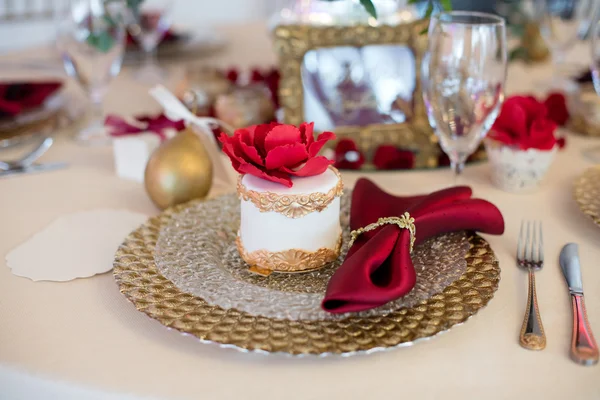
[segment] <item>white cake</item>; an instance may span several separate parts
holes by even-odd
[[[291,188],[250,175],[243,175],[238,182],[238,193],[241,199],[241,220],[237,243],[242,258],[253,267],[254,272],[266,274],[274,271],[281,272],[297,272],[317,269],[337,258],[341,245],[340,202],[343,186],[339,172],[330,166],[323,174],[309,177],[293,177]]]

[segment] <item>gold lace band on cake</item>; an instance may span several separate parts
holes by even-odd
[[[243,176],[239,175],[237,187],[238,196],[245,201],[250,201],[262,212],[276,212],[290,218],[299,218],[316,211],[321,212],[337,197],[341,196],[343,192],[343,184],[340,173],[334,168],[330,168],[336,175],[338,179],[337,184],[326,193],[317,192],[308,194],[294,194],[284,195],[271,192],[259,192],[247,189],[242,182]]]
[[[273,272],[293,273],[298,272],[306,272],[322,268],[328,263],[335,261],[340,254],[342,242],[341,234],[336,245],[335,249],[325,248],[321,248],[314,252],[297,249],[291,249],[278,252],[272,252],[265,250],[259,250],[251,252],[247,252],[243,246],[239,234],[236,239],[236,244],[239,252],[243,260],[250,265],[250,271],[258,274],[267,276]]]
[[[349,243],[349,248],[353,245],[356,239],[362,234],[366,232],[371,231],[380,227],[384,225],[392,224],[397,226],[403,229],[408,229],[410,233],[411,237],[410,248],[410,252],[412,253],[416,237],[416,228],[414,222],[414,217],[413,219],[407,211],[402,216],[398,217],[387,217],[379,218],[377,222],[358,229],[351,232],[351,239]]]

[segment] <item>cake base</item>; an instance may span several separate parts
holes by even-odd
[[[298,249],[293,249],[277,252],[270,252],[266,250],[259,250],[251,252],[246,251],[238,234],[236,241],[237,248],[242,259],[250,266],[249,271],[260,275],[267,276],[274,272],[283,273],[295,273],[312,271],[322,268],[327,264],[336,260],[340,254],[342,242],[342,236],[340,235],[335,249],[325,248],[321,248],[314,252]]]

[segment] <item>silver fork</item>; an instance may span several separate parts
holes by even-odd
[[[535,279],[534,272],[538,270],[542,269],[544,261],[543,250],[543,244],[542,223],[538,221],[522,221],[520,231],[517,250],[517,265],[522,268],[528,270],[528,294],[527,305],[523,323],[520,334],[520,344],[525,348],[532,350],[543,350],[546,346],[546,339],[539,310],[536,293]]]

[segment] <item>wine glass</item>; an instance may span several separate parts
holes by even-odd
[[[88,95],[91,102],[92,119],[89,125],[79,132],[77,138],[80,142],[88,144],[103,144],[110,143],[110,136],[104,126],[102,101],[112,78],[120,72],[124,51],[125,29],[124,17],[125,7],[124,3],[116,0],[69,0],[69,7],[57,14],[57,36],[56,43],[66,71],[69,75],[77,79]]]
[[[425,105],[430,123],[439,139],[442,148],[449,158],[456,177],[462,172],[466,160],[478,147],[495,120],[503,102],[507,60],[505,20],[495,15],[476,12],[452,11],[438,14],[431,18],[428,34],[429,38],[428,50],[422,62],[422,86]]]
[[[129,0],[130,4],[129,22],[128,27],[129,32],[143,50],[144,54],[144,62],[141,68],[136,75],[137,80],[145,83],[152,84],[159,83],[165,79],[166,74],[162,68],[158,65],[157,54],[157,48],[159,44],[170,30],[172,22],[173,0]]]
[[[597,94],[600,95],[600,21],[596,20],[591,29],[591,63],[590,67],[594,88]],[[600,104],[597,102],[591,102],[588,104],[584,104],[582,111],[586,113],[585,118],[590,121],[594,125],[600,125]],[[591,146],[586,148],[583,152],[584,157],[595,163],[600,162],[600,146]]]
[[[570,70],[574,70],[566,62],[566,53],[576,42],[579,35],[584,36],[586,27],[589,27],[590,21],[596,10],[596,0],[537,0],[537,8],[540,19],[540,30],[542,35],[551,51],[557,75],[568,75]]]

